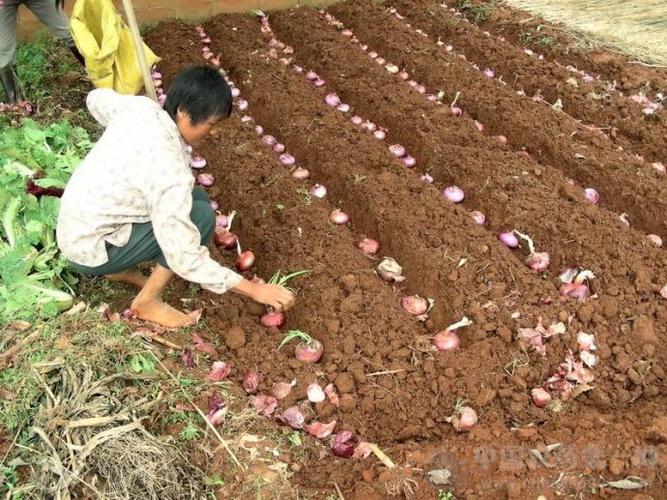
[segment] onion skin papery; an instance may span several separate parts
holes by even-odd
[[[514,235],[512,231],[504,232],[499,235],[499,240],[506,246],[510,248],[515,248],[519,246],[518,238]]]
[[[459,203],[464,200],[465,195],[463,190],[457,186],[449,186],[443,190],[443,196],[450,201],[454,203]]]
[[[481,225],[485,224],[486,220],[486,218],[485,214],[480,211],[472,211],[471,216],[476,223],[480,225]]]
[[[321,199],[325,197],[327,194],[327,190],[325,186],[318,184],[314,184],[311,188],[309,192],[311,195]]]
[[[236,261],[236,266],[237,270],[242,272],[248,270],[254,265],[255,261],[255,256],[252,251],[246,250],[239,255]]]
[[[452,331],[447,330],[438,333],[434,336],[432,342],[434,346],[438,351],[445,352],[451,352],[457,350],[460,346],[460,340],[457,334]]]
[[[380,244],[376,240],[368,238],[364,238],[364,239],[360,241],[357,245],[358,247],[365,255],[370,256],[376,255],[380,248]]]
[[[338,209],[336,209],[331,212],[330,217],[331,222],[335,223],[336,224],[346,224],[349,220],[349,216],[345,213]]]

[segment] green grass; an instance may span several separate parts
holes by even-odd
[[[544,47],[553,47],[555,44],[555,39],[550,36],[541,34],[540,31],[546,26],[542,25],[538,25],[535,29],[534,32],[530,31],[524,31],[520,34],[519,38],[525,45],[532,44]]]
[[[81,69],[77,61],[70,55],[68,50],[60,45],[52,38],[46,34],[42,34],[33,41],[19,44],[16,53],[16,68],[22,89],[30,101],[39,101],[44,99],[48,92],[45,84],[50,76],[62,76],[72,71],[77,71]],[[0,87],[0,101],[5,98],[4,91]]]
[[[92,88],[86,77],[85,70],[66,47],[47,34],[41,34],[33,41],[19,44],[16,53],[16,68],[21,88],[27,99],[38,108],[32,118],[41,124],[48,125],[59,119],[66,118],[75,125],[85,128],[93,138],[99,137],[101,129],[85,108],[85,96]],[[4,112],[0,117],[0,132],[4,126],[12,126],[12,120],[16,120],[16,115]],[[0,84],[0,103],[6,100],[4,90]]]
[[[487,20],[490,16],[493,5],[492,3],[485,3],[477,4],[469,0],[458,0],[455,5],[455,8],[459,10],[470,20],[476,23],[481,23]]]

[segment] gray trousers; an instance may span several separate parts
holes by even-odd
[[[16,38],[16,32],[18,8],[22,4],[33,12],[40,21],[47,26],[56,38],[65,42],[69,45],[73,43],[69,28],[69,20],[64,11],[56,8],[55,0],[5,0],[0,9],[0,68],[11,65],[15,63]]]
[[[138,224],[133,224],[130,239],[124,247],[116,247],[107,243],[107,254],[109,259],[106,263],[96,267],[90,267],[70,262],[71,267],[80,273],[96,276],[108,274],[114,274],[126,271],[144,262],[157,262],[168,270],[169,267],[156,239],[150,222]],[[203,188],[196,186],[192,191],[193,202],[190,217],[200,232],[202,245],[208,245],[212,238],[216,224],[215,213],[211,206],[207,193]]]

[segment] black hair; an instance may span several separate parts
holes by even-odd
[[[194,125],[201,123],[216,115],[222,118],[228,118],[232,110],[232,100],[231,89],[220,73],[211,67],[205,66],[196,66],[185,69],[176,76],[169,86],[164,108],[175,122],[177,110],[186,111]]]

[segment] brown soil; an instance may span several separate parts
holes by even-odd
[[[444,60],[449,61],[459,54],[464,54],[469,62],[477,64],[481,69],[490,68],[494,70],[496,78],[501,79],[516,90],[523,90],[529,97],[540,93],[547,102],[554,103],[560,98],[563,112],[578,120],[604,128],[615,144],[622,147],[627,151],[641,154],[650,161],[660,161],[665,153],[663,145],[667,139],[667,125],[664,112],[658,117],[647,118],[642,113],[642,107],[624,95],[609,90],[604,82],[585,83],[581,78],[572,79],[575,75],[560,64],[525,54],[522,47],[500,42],[496,36],[487,36],[481,28],[427,0],[395,0],[389,3],[417,29],[422,29],[432,37],[453,45],[454,51]]]
[[[570,34],[563,26],[551,23],[529,13],[512,8],[499,2],[495,3],[484,0],[471,0],[472,4],[489,6],[490,17],[479,24],[481,28],[504,37],[513,44],[520,47],[527,47],[565,65],[570,65],[600,75],[603,79],[617,82],[620,89],[629,92],[652,90],[658,91],[667,89],[667,68],[655,68],[643,65],[628,56],[612,50],[599,47],[593,48]],[[454,6],[457,2],[451,1],[447,3]]]
[[[667,491],[663,481],[666,445],[650,428],[665,416],[665,351],[660,341],[666,333],[667,303],[656,293],[667,281],[667,256],[646,242],[644,230],[667,236],[665,179],[564,115],[519,96],[453,59],[448,67],[432,63],[444,57],[433,38],[424,38],[367,2],[349,2],[330,9],[360,40],[434,89],[465,90],[461,102],[465,117],[454,119],[446,107],[433,105],[365,56],[313,10],[294,10],[270,15],[275,36],[295,48],[294,62],[321,75],[327,84],[320,90],[270,56],[257,20],[247,16],[218,16],[204,25],[223,66],[251,104],[248,111],[266,132],[276,136],[312,175],[308,182],[295,181],[235,111],[218,138],[201,148],[217,181],[209,191],[225,211],[237,209],[240,241],[258,255],[255,272],[266,279],[277,270],[313,269],[312,275],[298,279],[298,304],[288,315],[288,327],[308,331],[324,344],[324,357],[314,366],[295,361],[292,346],[277,350],[282,333],[258,325],[263,308],[233,295],[199,294],[211,338],[239,381],[247,368],[258,368],[263,392],[275,382],[297,378],[298,386],[280,405],[283,409],[305,398],[305,387],[312,381],[335,384],[342,398],[339,409],[326,402],[313,406],[310,414],[321,421],[337,420],[337,430],[350,430],[377,444],[403,469],[391,474],[373,457],[361,461],[311,454],[291,480],[314,499],[335,493],[334,482],[347,498],[387,498],[393,486],[413,483],[416,498],[435,498],[438,490],[426,480],[426,470],[449,468],[456,498],[531,498],[589,491],[603,481],[635,474],[651,482],[646,492],[658,498]],[[593,390],[567,403],[560,411],[538,409],[529,400],[530,389],[543,384],[570,350],[577,352],[577,332],[596,333],[600,357]],[[194,27],[169,21],[149,32],[147,42],[161,56],[166,85],[181,68],[202,61]],[[548,273],[532,274],[523,263],[526,251],[502,248],[495,237],[500,230],[515,227],[529,233],[552,260]],[[395,291],[373,273],[375,262],[363,256],[354,244],[365,235],[380,240],[383,253],[400,261],[408,281]],[[541,315],[547,324],[560,319],[568,323],[567,333],[549,340],[546,358],[523,353],[516,337],[517,327],[534,326]],[[583,302],[558,297],[558,272],[568,264],[594,270],[592,289],[598,296]],[[389,129],[386,142],[352,127],[347,116],[325,105],[323,96],[334,91],[359,114]],[[466,315],[475,325],[461,330],[462,349],[452,354],[437,354],[427,349],[428,337]],[[480,423],[471,433],[457,434],[446,420],[459,399],[466,399],[479,413]],[[435,179],[431,186],[393,158],[385,146],[399,141]],[[416,294],[436,300],[424,324],[407,315],[398,303],[404,294]],[[641,139],[626,137],[629,147],[658,148],[662,133],[649,127]],[[467,197],[460,206],[444,201],[439,190],[454,183],[464,188]],[[546,458],[554,467],[544,467],[529,451],[555,443],[565,444]],[[590,184],[601,192],[604,202],[598,207],[584,203],[580,190]],[[504,147],[474,128],[473,117],[484,123],[489,134],[506,134],[512,147]],[[326,185],[330,193],[324,200],[308,199],[304,193],[314,181]],[[334,207],[350,214],[350,224],[335,227],[327,219]],[[487,226],[476,226],[468,213],[476,208],[487,213]],[[625,229],[616,218],[619,212],[630,213],[633,229]],[[233,263],[232,253],[216,254],[226,266]],[[512,150],[527,147],[530,158]],[[613,490],[603,488],[606,498],[613,498]],[[590,118],[614,118],[611,112]],[[587,160],[573,159],[581,151]]]

